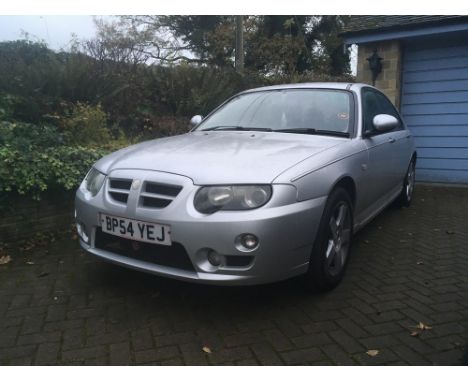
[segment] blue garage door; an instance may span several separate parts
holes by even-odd
[[[403,62],[401,111],[404,118],[415,139],[418,154],[417,173],[417,179],[421,181],[435,182],[468,183],[468,40],[447,39],[443,41],[419,42],[406,45]]]

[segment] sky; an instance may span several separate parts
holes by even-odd
[[[81,39],[93,37],[95,33],[95,29],[93,21],[93,16],[86,15],[80,16],[76,15],[70,16],[43,16],[36,15],[32,16],[0,16],[0,41],[20,39],[24,37],[23,31],[29,33],[29,37],[33,40],[37,39],[44,40],[53,50],[59,50],[68,46],[73,33]]]

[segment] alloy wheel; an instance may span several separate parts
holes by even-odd
[[[411,200],[414,189],[415,177],[415,166],[414,162],[412,162],[408,171],[406,182],[406,196],[408,201],[410,201]]]
[[[335,207],[329,221],[329,236],[325,256],[326,254],[326,263],[328,271],[331,276],[335,276],[339,274],[345,266],[349,250],[351,235],[351,216],[348,205],[344,202],[340,202]]]

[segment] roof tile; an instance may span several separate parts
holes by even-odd
[[[405,27],[411,27],[422,24],[448,23],[456,21],[459,19],[468,19],[468,16],[452,15],[366,15],[364,16],[351,16],[349,21],[343,29],[343,34],[351,34],[368,31],[394,29]]]

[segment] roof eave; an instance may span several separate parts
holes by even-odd
[[[420,25],[407,25],[406,28],[385,28],[346,32],[341,34],[346,45],[355,44],[359,44],[375,42],[390,40],[412,38],[412,37],[429,36],[435,34],[463,31],[468,31],[468,20],[465,20],[454,23],[439,25],[433,23]]]

